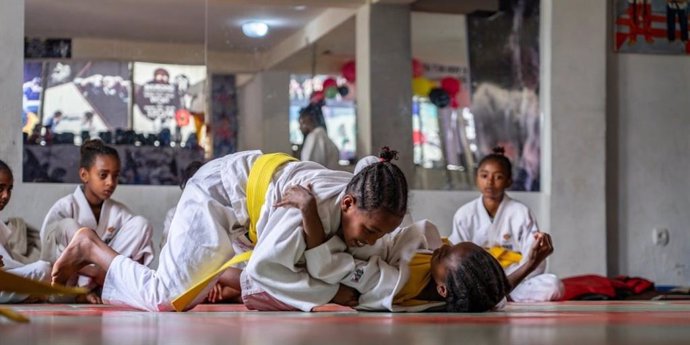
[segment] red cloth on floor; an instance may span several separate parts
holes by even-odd
[[[653,288],[654,284],[650,281],[643,278],[636,277],[618,276],[613,279],[597,275],[584,275],[566,278],[562,280],[565,290],[562,300],[569,300],[578,299],[584,296],[591,295],[596,295],[601,296],[607,299],[616,299],[622,296],[627,296],[633,294],[639,294]]]

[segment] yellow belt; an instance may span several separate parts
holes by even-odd
[[[291,161],[295,161],[298,159],[283,153],[273,153],[271,154],[264,154],[259,157],[253,165],[248,176],[246,192],[247,196],[247,206],[249,218],[249,229],[248,236],[252,244],[256,245],[257,241],[257,232],[256,227],[269,185],[274,174],[281,166]],[[252,255],[252,251],[248,251],[236,255],[216,270],[205,277],[172,301],[173,308],[177,311],[184,311],[188,306],[210,282],[228,268],[237,264],[248,261]]]
[[[509,250],[503,247],[495,246],[488,249],[489,253],[498,260],[502,267],[505,268],[518,263],[521,261],[522,257],[521,253]]]
[[[78,295],[88,293],[88,289],[68,287],[57,285],[52,286],[43,282],[32,280],[7,272],[0,268],[0,291],[7,292],[11,292],[36,296],[43,296],[59,294],[73,294]],[[8,308],[0,308],[0,315],[8,318],[14,321],[21,322],[29,322],[29,319],[19,313]]]

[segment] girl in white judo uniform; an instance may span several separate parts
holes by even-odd
[[[13,230],[8,227],[2,222],[0,222],[0,269],[4,270],[10,273],[34,280],[42,281],[46,282],[50,281],[50,273],[52,268],[49,262],[39,260],[31,262],[21,253],[17,253],[10,245],[10,238],[15,235]],[[3,210],[10,200],[13,187],[13,175],[11,170],[7,164],[0,160],[0,211]],[[4,292],[0,292],[0,303],[18,303],[30,300],[30,296],[13,293]]]
[[[125,205],[110,198],[117,188],[120,163],[118,153],[111,147],[105,145],[98,139],[86,141],[82,146],[79,173],[83,185],[77,187],[73,194],[61,198],[53,205],[46,216],[41,229],[42,253],[43,260],[55,262],[78,230],[82,228],[90,229],[107,245],[120,254],[144,265],[148,265],[153,260],[152,235],[152,227],[144,217],[134,215]],[[106,272],[89,266],[80,272],[93,278],[81,277],[78,285],[93,288],[101,283]],[[90,296],[88,301],[95,302],[101,301]]]
[[[407,207],[407,184],[401,170],[387,160],[373,167],[366,177],[362,175],[366,170],[354,177],[350,173],[330,170],[312,162],[288,162],[272,173],[256,225],[257,241],[255,245],[247,238],[249,218],[247,202],[247,182],[253,165],[262,154],[258,150],[233,154],[208,162],[188,181],[175,213],[166,246],[162,250],[157,271],[153,270],[113,251],[92,230],[80,229],[55,265],[52,274],[54,283],[63,283],[85,265],[92,263],[107,271],[102,296],[106,303],[127,305],[148,310],[172,310],[172,301],[219,268],[234,255],[253,248],[253,254],[241,276],[243,300],[248,307],[282,309],[286,307],[306,311],[329,302],[350,305],[357,302],[354,290],[337,283],[329,283],[333,278],[328,267],[357,266],[352,256],[344,252],[347,247],[359,247],[373,244],[384,235],[394,230],[401,222]],[[289,186],[311,184],[317,199],[318,217],[326,234],[343,249],[341,255],[333,255],[326,261],[308,260],[310,238],[304,236],[302,215],[299,209],[272,206],[279,205],[283,194]],[[215,283],[216,279],[208,284],[187,307],[192,307],[202,301]]]
[[[503,154],[503,149],[499,147],[494,149],[494,153],[483,158],[479,164],[476,181],[482,196],[462,206],[456,213],[453,220],[453,229],[449,240],[453,243],[464,241],[471,241],[484,248],[489,248],[494,255],[498,257],[508,274],[512,272],[530,256],[530,249],[535,239],[535,234],[539,231],[534,214],[523,204],[510,198],[504,191],[512,185],[511,173],[512,167],[510,162]],[[555,275],[544,273],[546,265],[545,260],[529,277],[511,292],[510,297],[517,302],[533,302],[558,300],[563,296],[563,283]]]

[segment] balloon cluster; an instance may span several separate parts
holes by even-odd
[[[453,77],[445,77],[440,80],[439,85],[424,76],[424,68],[423,63],[416,59],[412,59],[412,90],[414,95],[422,97],[428,97],[432,104],[440,108],[444,108],[450,105],[453,108],[459,108],[458,95],[462,88],[460,80]],[[343,97],[347,95],[349,91],[346,85],[338,87],[335,79],[329,78],[324,81],[323,86],[326,98],[331,98],[340,93]],[[346,79],[348,83],[354,84],[356,80],[356,68],[355,61],[350,60],[341,66],[341,75]],[[324,96],[323,91],[319,96],[322,101]]]
[[[423,76],[424,69],[422,63],[416,59],[412,59],[412,67],[413,75],[412,86],[413,94],[422,97],[428,97],[432,104],[433,104],[440,108],[444,108],[450,105],[453,108],[458,108],[459,104],[457,96],[461,89],[461,83],[457,78],[451,77],[445,77],[441,79],[438,87],[434,82]]]

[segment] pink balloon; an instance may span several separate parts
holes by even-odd
[[[341,73],[342,75],[348,82],[353,83],[356,81],[356,68],[355,61],[352,60],[347,62],[341,67]]]
[[[334,78],[330,78],[325,79],[322,85],[323,86],[323,90],[326,90],[330,88],[331,87],[337,87],[337,82]]]
[[[412,59],[412,72],[413,78],[419,77],[423,75],[424,73],[424,67],[422,63],[418,60],[416,59]]]
[[[444,77],[440,82],[441,88],[447,92],[453,99],[455,95],[457,95],[461,88],[461,84],[459,80],[455,78],[451,77]]]

